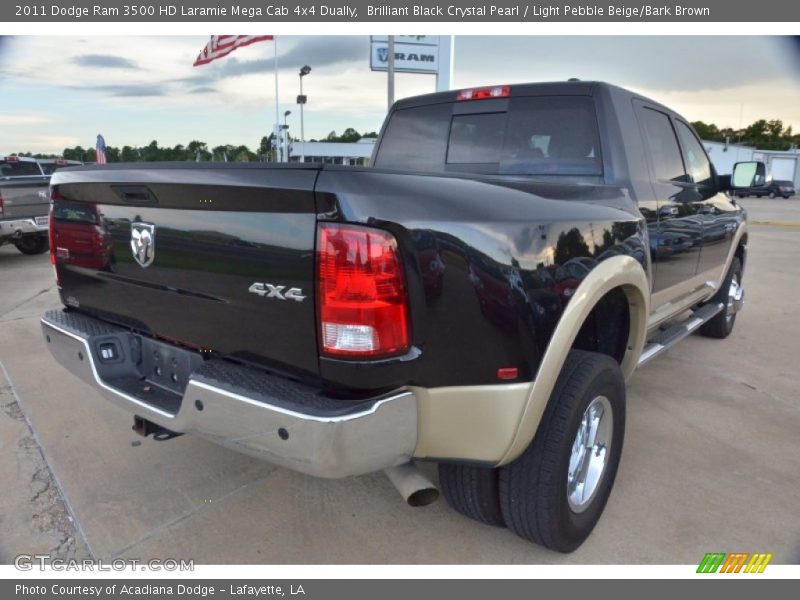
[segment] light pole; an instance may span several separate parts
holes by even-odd
[[[303,93],[303,77],[307,75],[311,72],[311,66],[305,65],[299,70],[300,89],[300,93],[297,97],[297,102],[300,106],[301,120],[301,152],[300,161],[305,163],[304,116],[304,106],[308,98]]]
[[[287,117],[292,113],[289,109],[284,112],[284,122],[283,126],[284,134],[285,162],[290,162],[289,147],[289,142]]]

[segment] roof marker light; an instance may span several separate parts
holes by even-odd
[[[476,100],[480,99],[503,98],[510,96],[511,86],[493,86],[491,87],[468,89],[459,91],[456,98],[457,101]]]

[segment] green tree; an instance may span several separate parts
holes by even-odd
[[[701,139],[708,141],[725,141],[725,137],[715,124],[707,124],[702,121],[694,121],[692,125]]]
[[[63,155],[64,159],[70,160],[87,161],[86,152],[83,147],[78,145],[73,148],[64,148]]]
[[[121,148],[121,155],[120,157],[122,162],[135,162],[139,160],[139,156],[137,150],[130,146],[126,145]]]

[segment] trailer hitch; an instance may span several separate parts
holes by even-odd
[[[183,435],[183,433],[175,432],[143,418],[138,416],[134,416],[134,422],[132,429],[134,432],[143,437],[153,436],[153,440],[158,441],[165,441]]]

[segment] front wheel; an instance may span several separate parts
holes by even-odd
[[[500,504],[506,525],[519,536],[554,550],[567,553],[575,550],[590,534],[601,516],[611,491],[621,456],[625,425],[625,382],[618,363],[610,357],[599,353],[572,350],[563,367],[534,439],[520,457],[500,469]]]
[[[26,235],[14,241],[15,247],[22,253],[28,255],[33,255],[40,254],[48,250],[48,237],[37,235]]]

